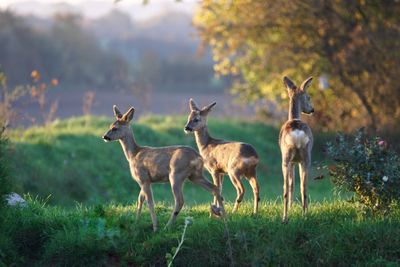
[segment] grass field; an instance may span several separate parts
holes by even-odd
[[[261,163],[258,170],[261,189],[261,202],[259,215],[252,215],[252,195],[246,182],[247,193],[244,201],[237,214],[232,214],[232,203],[235,198],[235,191],[229,180],[225,178],[223,194],[228,214],[227,229],[221,219],[209,218],[209,203],[213,200],[207,192],[187,182],[184,191],[186,203],[175,225],[170,229],[163,229],[172,211],[172,195],[169,185],[155,185],[156,212],[161,229],[153,234],[149,213],[146,207],[140,221],[135,222],[135,210],[138,187],[129,174],[128,165],[118,143],[104,143],[101,138],[112,118],[80,117],[57,122],[47,127],[37,127],[9,132],[13,182],[18,193],[28,193],[28,205],[24,208],[6,208],[1,210],[0,225],[0,266],[163,266],[167,264],[166,255],[172,254],[179,241],[186,217],[193,217],[193,224],[187,228],[184,244],[173,262],[174,266],[226,266],[232,263],[236,266],[400,266],[400,208],[395,206],[390,214],[382,215],[369,213],[356,203],[351,203],[334,195],[328,179],[315,181],[311,178],[309,183],[310,205],[309,213],[303,218],[298,199],[289,215],[289,224],[281,225],[282,207],[281,201],[282,181],[280,162],[280,154],[277,143],[278,129],[260,123],[234,120],[210,120],[210,132],[216,137],[247,142],[255,146],[261,158]],[[184,117],[143,117],[132,125],[138,143],[142,145],[160,146],[182,144],[195,147],[193,136],[183,134]],[[316,134],[314,161],[324,161],[322,148],[329,135]],[[314,163],[313,176],[320,174]],[[232,246],[229,250],[228,239]]]
[[[16,130],[9,133],[13,148],[13,160],[14,174],[18,187],[17,192],[23,193],[30,192],[33,196],[38,195],[43,198],[50,196],[49,204],[60,204],[66,206],[72,206],[76,203],[93,204],[112,202],[128,204],[136,201],[139,188],[130,175],[128,165],[119,143],[104,143],[100,137],[107,129],[113,118],[81,117],[57,122],[47,127],[36,127],[25,130]],[[278,129],[256,122],[247,122],[235,120],[210,119],[209,124],[210,132],[215,137],[241,141],[250,143],[256,148],[261,158],[258,169],[259,173],[260,195],[262,200],[276,200],[282,193],[282,179],[279,147],[277,143],[278,137]],[[185,117],[150,116],[142,118],[137,122],[133,121],[133,129],[137,142],[141,145],[157,146],[178,145],[189,145],[197,149],[193,135],[184,135],[183,128],[185,121]],[[309,190],[311,200],[318,201],[325,199],[332,199],[331,185],[328,180],[316,181],[310,179]],[[211,196],[205,191],[187,182],[184,191],[186,203],[190,204],[210,202]],[[168,184],[153,185],[155,201],[171,202],[172,194]],[[228,201],[234,201],[236,192],[228,177],[224,179],[223,192],[224,198]],[[317,135],[313,158],[318,161],[323,158],[321,148],[326,137]],[[252,196],[251,189],[248,183],[244,182],[246,189],[245,200],[251,200]],[[297,183],[296,196],[299,192]]]
[[[310,211],[306,217],[301,216],[300,205],[296,206],[287,225],[280,224],[282,207],[280,203],[262,202],[260,213],[256,216],[251,216],[251,204],[247,202],[237,214],[230,214],[232,206],[228,204],[227,209],[230,215],[227,223],[232,247],[232,259],[230,259],[224,225],[221,220],[208,217],[208,205],[186,206],[178,218],[176,225],[171,229],[161,229],[156,233],[152,232],[150,217],[146,209],[139,223],[134,220],[135,206],[113,205],[101,205],[90,207],[63,208],[46,206],[40,201],[30,200],[28,207],[10,209],[3,215],[0,236],[0,265],[29,266],[166,266],[166,257],[178,244],[186,215],[193,217],[193,224],[187,228],[185,241],[174,262],[174,266],[227,266],[232,262],[238,266],[399,266],[400,250],[400,209],[395,209],[390,216],[383,217],[366,215],[357,206],[343,201],[312,203]],[[172,207],[159,203],[155,208],[162,227],[166,224]]]

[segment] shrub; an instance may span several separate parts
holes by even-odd
[[[0,209],[2,208],[5,202],[4,200],[5,194],[6,194],[10,193],[11,187],[11,183],[9,173],[9,168],[7,162],[7,149],[8,141],[4,135],[4,131],[5,129],[0,123]]]
[[[327,154],[335,163],[335,165],[328,167],[332,181],[339,189],[343,189],[355,193],[355,199],[374,211],[388,211],[390,207],[400,196],[400,164],[399,157],[394,150],[390,149],[385,141],[378,137],[369,137],[366,133],[364,129],[360,129],[353,135],[349,135],[339,134],[335,141],[327,144]]]
[[[15,253],[12,250],[12,243],[10,238],[4,230],[5,218],[7,211],[6,206],[5,195],[9,193],[12,189],[12,184],[10,179],[10,175],[9,166],[7,161],[8,157],[8,141],[4,135],[4,128],[0,122],[0,266],[7,266],[4,260],[7,256]]]

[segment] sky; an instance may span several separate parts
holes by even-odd
[[[71,5],[81,13],[90,18],[98,17],[107,13],[112,9],[115,8],[130,14],[134,20],[140,20],[147,19],[158,14],[173,11],[181,11],[189,14],[193,14],[199,0],[182,0],[178,2],[174,0],[149,0],[148,5],[143,5],[143,0],[121,0],[117,3],[114,3],[114,0],[0,0],[0,8],[5,9],[9,9],[23,15],[31,14],[42,17],[51,16],[52,8],[50,7],[63,3]]]

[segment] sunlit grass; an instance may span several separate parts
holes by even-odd
[[[0,256],[0,263],[22,265],[39,265],[43,266],[66,265],[92,266],[121,264],[138,266],[159,265],[166,265],[165,255],[177,246],[186,216],[193,217],[193,225],[188,227],[184,245],[174,261],[175,266],[224,266],[228,263],[227,238],[222,220],[209,217],[209,204],[204,204],[185,207],[179,215],[176,224],[170,229],[163,229],[172,211],[172,206],[161,202],[156,205],[156,213],[159,220],[160,230],[153,234],[148,208],[145,206],[140,221],[135,220],[135,202],[131,205],[111,204],[91,206],[78,206],[66,209],[58,206],[48,206],[35,199],[29,199],[27,208],[11,208],[4,213],[4,224],[0,226]],[[227,204],[228,224],[233,250],[233,259],[237,266],[259,265],[312,266],[323,264],[331,266],[366,265],[379,265],[396,264],[400,255],[400,211],[397,207],[389,216],[371,216],[352,203],[341,201],[312,203],[306,216],[302,216],[300,205],[296,204],[290,212],[290,219],[287,225],[281,224],[282,206],[280,201],[262,201],[259,214],[251,215],[252,203],[246,201],[236,214],[231,213],[232,205]]]

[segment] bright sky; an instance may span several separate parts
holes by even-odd
[[[114,5],[114,0],[0,0],[0,8],[8,8],[18,13],[25,14],[33,14],[39,16],[48,16],[47,9],[42,8],[44,4],[50,6],[53,4],[67,3],[77,8],[85,15],[89,17],[97,17],[109,12],[110,9],[117,8],[128,13],[136,19],[144,19],[167,11],[181,11],[187,13],[192,14],[199,0],[181,0],[179,3],[174,0],[149,0],[147,5],[143,5],[143,0],[123,0]]]

